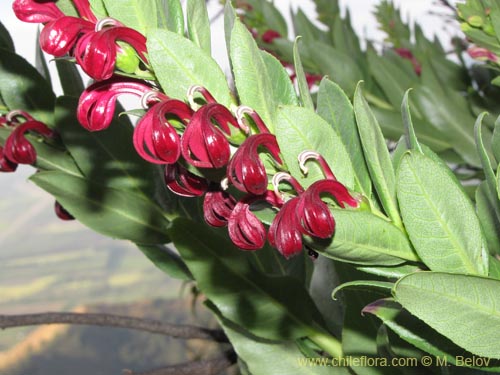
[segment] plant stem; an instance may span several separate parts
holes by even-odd
[[[317,345],[323,350],[329,354],[334,358],[342,358],[343,356],[342,344],[339,340],[330,334],[319,328],[311,329],[311,330],[308,336],[310,340],[314,342]]]

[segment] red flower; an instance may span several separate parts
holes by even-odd
[[[57,201],[55,201],[54,208],[54,210],[58,218],[62,220],[67,221],[74,220],[74,217]]]
[[[297,196],[285,202],[274,219],[269,229],[268,238],[270,244],[274,247],[286,258],[288,258],[301,252],[303,247],[302,242],[302,233],[300,220],[297,214],[297,211],[300,200]]]
[[[208,103],[200,108],[193,116],[182,137],[181,146],[182,154],[186,161],[195,167],[206,168],[220,168],[224,166],[228,163],[230,156],[230,147],[224,133],[228,136],[230,135],[230,129],[228,123],[238,128],[238,124],[236,120],[228,109],[222,105],[217,103]]]
[[[137,124],[134,132],[133,141],[135,148],[140,156],[151,163],[160,164],[170,164],[174,163],[178,160],[181,153],[180,138],[176,130],[169,121],[170,116],[174,116],[179,119],[185,126],[192,115],[192,110],[182,101],[171,99],[153,105]]]
[[[413,67],[415,72],[417,75],[421,75],[422,68],[420,64],[413,54],[409,49],[403,48],[395,48],[394,51],[402,58],[410,61]]]
[[[219,191],[210,191],[205,194],[203,205],[203,209],[205,221],[210,225],[216,227],[222,227],[226,225],[231,214],[236,204],[236,200],[229,194],[227,192],[218,190]]]
[[[203,195],[208,189],[208,184],[207,180],[190,172],[184,167],[178,163],[174,164],[168,164],[165,168],[165,182],[170,191],[178,195],[186,197],[194,197]]]
[[[272,43],[276,38],[280,38],[282,37],[280,33],[279,32],[275,30],[269,29],[262,34],[262,38],[263,42],[268,43]]]
[[[6,157],[2,146],[0,146],[0,172],[14,172],[17,168],[18,164],[13,162]]]
[[[63,16],[45,25],[40,34],[39,43],[42,50],[51,55],[58,57],[68,54],[72,54],[73,49],[80,38],[85,35],[94,31],[94,23],[80,18],[68,16]]]
[[[36,23],[43,23],[51,21],[64,16],[64,13],[56,6],[55,1],[39,0],[15,0],[12,5],[13,10],[18,19],[25,22]]]
[[[268,180],[265,167],[259,156],[259,147],[264,147],[278,163],[283,164],[279,154],[279,148],[275,136],[269,133],[262,133],[260,134],[252,135],[243,142],[231,159],[228,165],[228,179],[238,190],[256,195],[264,194],[267,190]]]
[[[19,164],[33,164],[36,160],[36,151],[32,144],[25,138],[25,134],[29,131],[37,133],[44,136],[51,137],[53,136],[53,131],[49,129],[46,125],[41,122],[33,120],[31,120],[18,125],[6,140],[3,152],[5,157],[12,162]]]
[[[110,125],[114,115],[117,97],[122,94],[133,94],[137,96],[142,96],[153,89],[152,87],[145,84],[138,80],[125,78],[121,79],[112,78],[110,80],[94,83],[85,90],[80,97],[77,112],[77,116],[78,120],[82,126],[91,131],[97,131],[105,129]]]

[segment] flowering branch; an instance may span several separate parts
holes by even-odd
[[[84,313],[49,312],[49,313],[14,315],[0,315],[0,329],[4,329],[16,327],[49,324],[64,324],[87,325],[118,327],[137,330],[174,337],[182,339],[197,339],[210,340],[218,342],[228,342],[227,338],[222,330],[216,330],[189,325],[179,325],[166,323],[150,319],[138,318],[108,314]]]
[[[218,357],[205,360],[187,362],[150,371],[138,373],[127,370],[123,371],[124,375],[215,375],[219,374],[224,370],[236,363],[237,357],[234,351],[231,350]]]

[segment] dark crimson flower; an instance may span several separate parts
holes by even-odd
[[[344,208],[346,203],[352,207],[358,207],[359,203],[355,198],[351,196],[348,190],[344,185],[337,181],[327,179],[314,182],[305,192],[300,195],[297,207],[297,214],[300,219],[301,226],[304,234],[320,238],[329,238],[334,234],[335,228],[335,221],[331,212],[326,203],[321,200],[321,195],[327,193],[332,196],[340,207]]]
[[[231,214],[236,204],[236,200],[228,193],[224,191],[220,190],[214,191],[208,191],[205,195],[203,204],[204,218],[207,223],[212,226],[217,227],[222,227],[226,225]]]
[[[230,150],[229,143],[224,134],[230,136],[230,128],[228,123],[238,129],[238,124],[236,120],[228,109],[222,105],[217,103],[209,103],[204,105],[194,114],[184,132],[181,142],[181,146],[182,154],[186,161],[195,167],[206,168],[220,168],[224,166],[228,163],[230,156]]]
[[[274,219],[269,229],[268,236],[269,243],[274,247],[286,258],[288,258],[301,252],[303,247],[302,240],[302,233],[300,221],[297,212],[299,201],[299,197],[294,197],[284,203]]]
[[[420,76],[422,68],[418,61],[410,50],[405,48],[395,48],[394,51],[401,57],[410,61],[413,67],[416,74]]]
[[[64,16],[46,24],[40,34],[39,43],[42,50],[51,55],[58,57],[68,54],[72,54],[73,49],[82,36],[87,35],[94,32],[95,26],[93,22],[80,18],[68,16]]]
[[[134,131],[133,141],[135,148],[140,156],[151,163],[160,164],[171,164],[177,162],[181,154],[180,139],[175,128],[169,121],[174,117],[181,121],[186,126],[193,112],[184,102],[172,99],[167,100],[153,105],[137,124]]]
[[[33,164],[36,160],[36,151],[32,144],[27,140],[25,136],[28,131],[37,133],[44,136],[49,137],[53,137],[53,131],[48,128],[44,123],[35,120],[31,120],[21,124],[16,127],[6,140],[3,152],[5,157],[14,163],[23,164]]]
[[[110,78],[114,72],[117,59],[117,53],[123,53],[123,48],[117,42],[125,43],[133,48],[144,62],[147,62],[146,54],[146,38],[141,34],[135,30],[124,26],[117,21],[110,18],[107,18],[100,21],[96,26],[96,32],[91,32],[87,34],[78,41],[74,54],[78,63],[89,76],[97,80],[104,80]]]
[[[64,16],[64,13],[56,6],[55,1],[39,0],[15,0],[12,5],[13,10],[17,18],[24,22],[37,23],[42,23],[49,22]]]
[[[62,220],[67,221],[73,220],[75,219],[61,204],[57,201],[55,201],[54,208],[54,210],[58,218]]]
[[[13,162],[6,157],[2,146],[0,146],[0,172],[14,172],[17,168],[18,164]]]
[[[114,115],[117,97],[123,94],[132,94],[141,97],[152,90],[152,87],[147,85],[140,80],[124,78],[112,78],[108,80],[95,83],[90,86],[84,91],[80,97],[77,112],[77,117],[80,124],[88,130],[93,131],[97,131],[105,129],[110,125]]]
[[[489,50],[485,48],[475,46],[468,49],[467,52],[471,58],[479,60],[484,61],[498,62],[498,56]]]
[[[209,186],[207,180],[190,172],[183,166],[178,163],[174,164],[168,164],[165,168],[165,182],[168,188],[173,192],[178,195],[186,197],[194,197],[203,195],[207,191]]]
[[[260,134],[252,135],[243,142],[231,159],[228,165],[228,179],[238,190],[256,195],[264,194],[267,190],[268,180],[265,167],[259,156],[259,147],[265,148],[278,163],[283,164],[279,154],[280,150],[275,136],[269,133],[262,133]]]
[[[281,34],[277,31],[275,30],[269,29],[262,34],[262,38],[263,42],[267,43],[271,43],[277,38],[281,38]]]

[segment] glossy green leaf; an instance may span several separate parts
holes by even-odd
[[[147,31],[157,27],[157,5],[156,0],[122,0],[118,1],[110,0],[102,0],[110,17],[117,19],[126,26],[134,29],[145,35]]]
[[[421,270],[417,266],[409,264],[402,264],[404,265],[390,266],[356,266],[356,269],[360,271],[368,274],[377,276],[382,277],[388,279],[398,279],[406,275]]]
[[[261,51],[263,61],[266,66],[269,76],[274,78],[271,80],[272,90],[272,94],[278,105],[298,105],[298,99],[292,82],[289,75],[279,60],[266,51]]]
[[[4,49],[0,49],[0,96],[2,100],[10,110],[20,109],[29,113],[36,119],[50,125],[53,121],[52,116],[55,98],[50,86],[37,71],[24,58]]]
[[[66,147],[73,157],[84,176],[93,182],[113,188],[133,191],[138,194],[143,194],[146,199],[151,199],[154,195],[154,173],[152,165],[139,157],[132,144],[133,130],[132,126],[115,120],[108,129],[98,132],[90,132],[80,126],[76,117],[76,107],[78,102],[77,98],[62,97],[58,99],[55,112],[56,126]]]
[[[254,335],[263,338],[275,340],[284,340],[307,336],[313,323],[314,306],[308,295],[298,281],[290,277],[270,277],[251,267],[248,258],[251,254],[241,251],[234,246],[223,232],[182,218],[177,218],[168,231],[175,245],[197,282],[199,288],[217,307],[226,319],[245,328]]]
[[[104,4],[104,0],[89,0],[92,12],[100,19],[103,18],[108,17],[109,15]]]
[[[472,358],[473,354],[458,346],[444,336],[439,334],[420,320],[410,315],[407,311],[403,310],[399,304],[391,299],[381,299],[367,306],[363,311],[376,316],[388,327],[402,339],[425,352],[438,357],[441,364],[456,364],[457,358]],[[500,361],[496,361],[492,359],[489,361],[489,368],[481,368],[487,371],[496,371],[500,370]]]
[[[406,229],[418,255],[431,270],[486,275],[488,267],[485,257],[485,245],[479,222],[472,204],[464,192],[458,181],[453,177],[446,167],[428,157],[418,153],[406,153],[400,163],[397,178],[397,193],[402,216]]]
[[[406,261],[417,261],[418,257],[414,253],[406,235],[399,229],[389,222],[368,212],[342,209],[331,209],[336,222],[335,234],[331,242],[324,247],[317,250],[323,255],[335,259],[356,264],[368,266],[384,266],[399,265]]]
[[[317,101],[317,113],[333,127],[340,136],[349,154],[352,165],[355,181],[354,190],[363,194],[370,198],[372,189],[370,177],[364,157],[355,120],[354,111],[351,103],[346,95],[338,85],[326,78],[321,81],[318,92]]]
[[[75,64],[69,61],[57,58],[55,62],[61,84],[62,89],[64,94],[69,96],[78,97],[80,96],[84,89],[84,86],[82,78]]]
[[[246,27],[239,21],[235,21],[231,34],[230,47],[230,55],[236,87],[241,103],[254,109],[264,121],[272,132],[274,128],[273,123],[277,104],[273,94],[272,83],[265,63],[258,47],[254,39]]]
[[[61,145],[45,143],[41,141],[41,138],[35,135],[27,135],[27,138],[34,147],[37,154],[37,158],[35,164],[36,167],[41,170],[48,170],[64,172],[64,173],[78,177],[82,176],[81,172],[70,155],[65,151]],[[3,144],[7,138],[11,133],[11,129],[0,127],[0,144]]]
[[[15,49],[13,41],[10,35],[8,30],[5,27],[1,21],[0,23],[0,47],[1,49],[5,49],[11,52],[15,52]]]
[[[356,281],[347,282],[342,284],[338,286],[333,290],[331,295],[332,299],[336,299],[336,296],[339,291],[346,289],[355,289],[368,291],[372,291],[374,290],[389,294],[394,284],[390,282],[377,281],[373,280],[354,280]]]
[[[142,196],[130,191],[116,189],[92,182],[85,178],[75,177],[59,171],[50,171],[36,173],[30,179],[38,186],[54,196],[57,201],[80,222],[97,232],[113,238],[130,240],[137,243],[154,244],[170,242],[165,230],[169,224],[160,209]]]
[[[150,245],[136,244],[140,251],[158,268],[166,274],[174,278],[186,281],[192,280],[193,278],[187,267],[181,258],[174,250],[167,246],[159,245]]]
[[[297,37],[294,44],[293,51],[294,60],[294,64],[300,97],[300,100],[303,107],[309,109],[314,110],[314,105],[304,71],[301,60],[298,45],[301,37]]]
[[[354,97],[354,110],[359,134],[363,151],[372,182],[374,186],[380,201],[387,214],[396,225],[401,226],[401,221],[397,204],[396,197],[395,175],[389,152],[378,122],[363,96],[360,85],[358,85]]]
[[[182,7],[180,0],[157,0],[158,16],[158,27],[169,30],[183,36],[185,27],[184,22],[184,15]]]
[[[349,155],[340,137],[332,127],[318,115],[311,111],[304,108],[291,106],[284,106],[279,108],[276,121],[276,134],[279,146],[288,168],[292,175],[305,187],[307,187],[316,181],[325,177],[317,163],[310,161],[306,164],[309,170],[305,177],[300,168],[297,157],[302,151],[309,150],[315,151],[322,155],[328,163],[338,180],[348,187],[352,188],[354,184],[354,179],[353,170]]]
[[[192,41],[209,55],[211,54],[211,36],[210,23],[208,15],[206,1],[204,0],[187,0],[187,10],[186,14],[187,18],[187,28],[189,39]]]
[[[395,285],[393,292],[394,298],[406,309],[441,334],[447,337],[457,345],[477,355],[492,358],[500,359],[500,342],[498,338],[500,334],[500,311],[498,307],[500,303],[500,281],[476,276],[443,273],[425,272],[419,272],[400,279]]]
[[[216,62],[208,55],[192,42],[185,38],[170,31],[164,30],[153,30],[148,35],[148,39],[147,44],[150,61],[154,69],[156,75],[165,93],[171,97],[183,100],[185,100],[188,88],[193,85],[200,85],[208,89],[217,101],[222,104],[229,106],[232,102],[229,88],[224,74]]]

